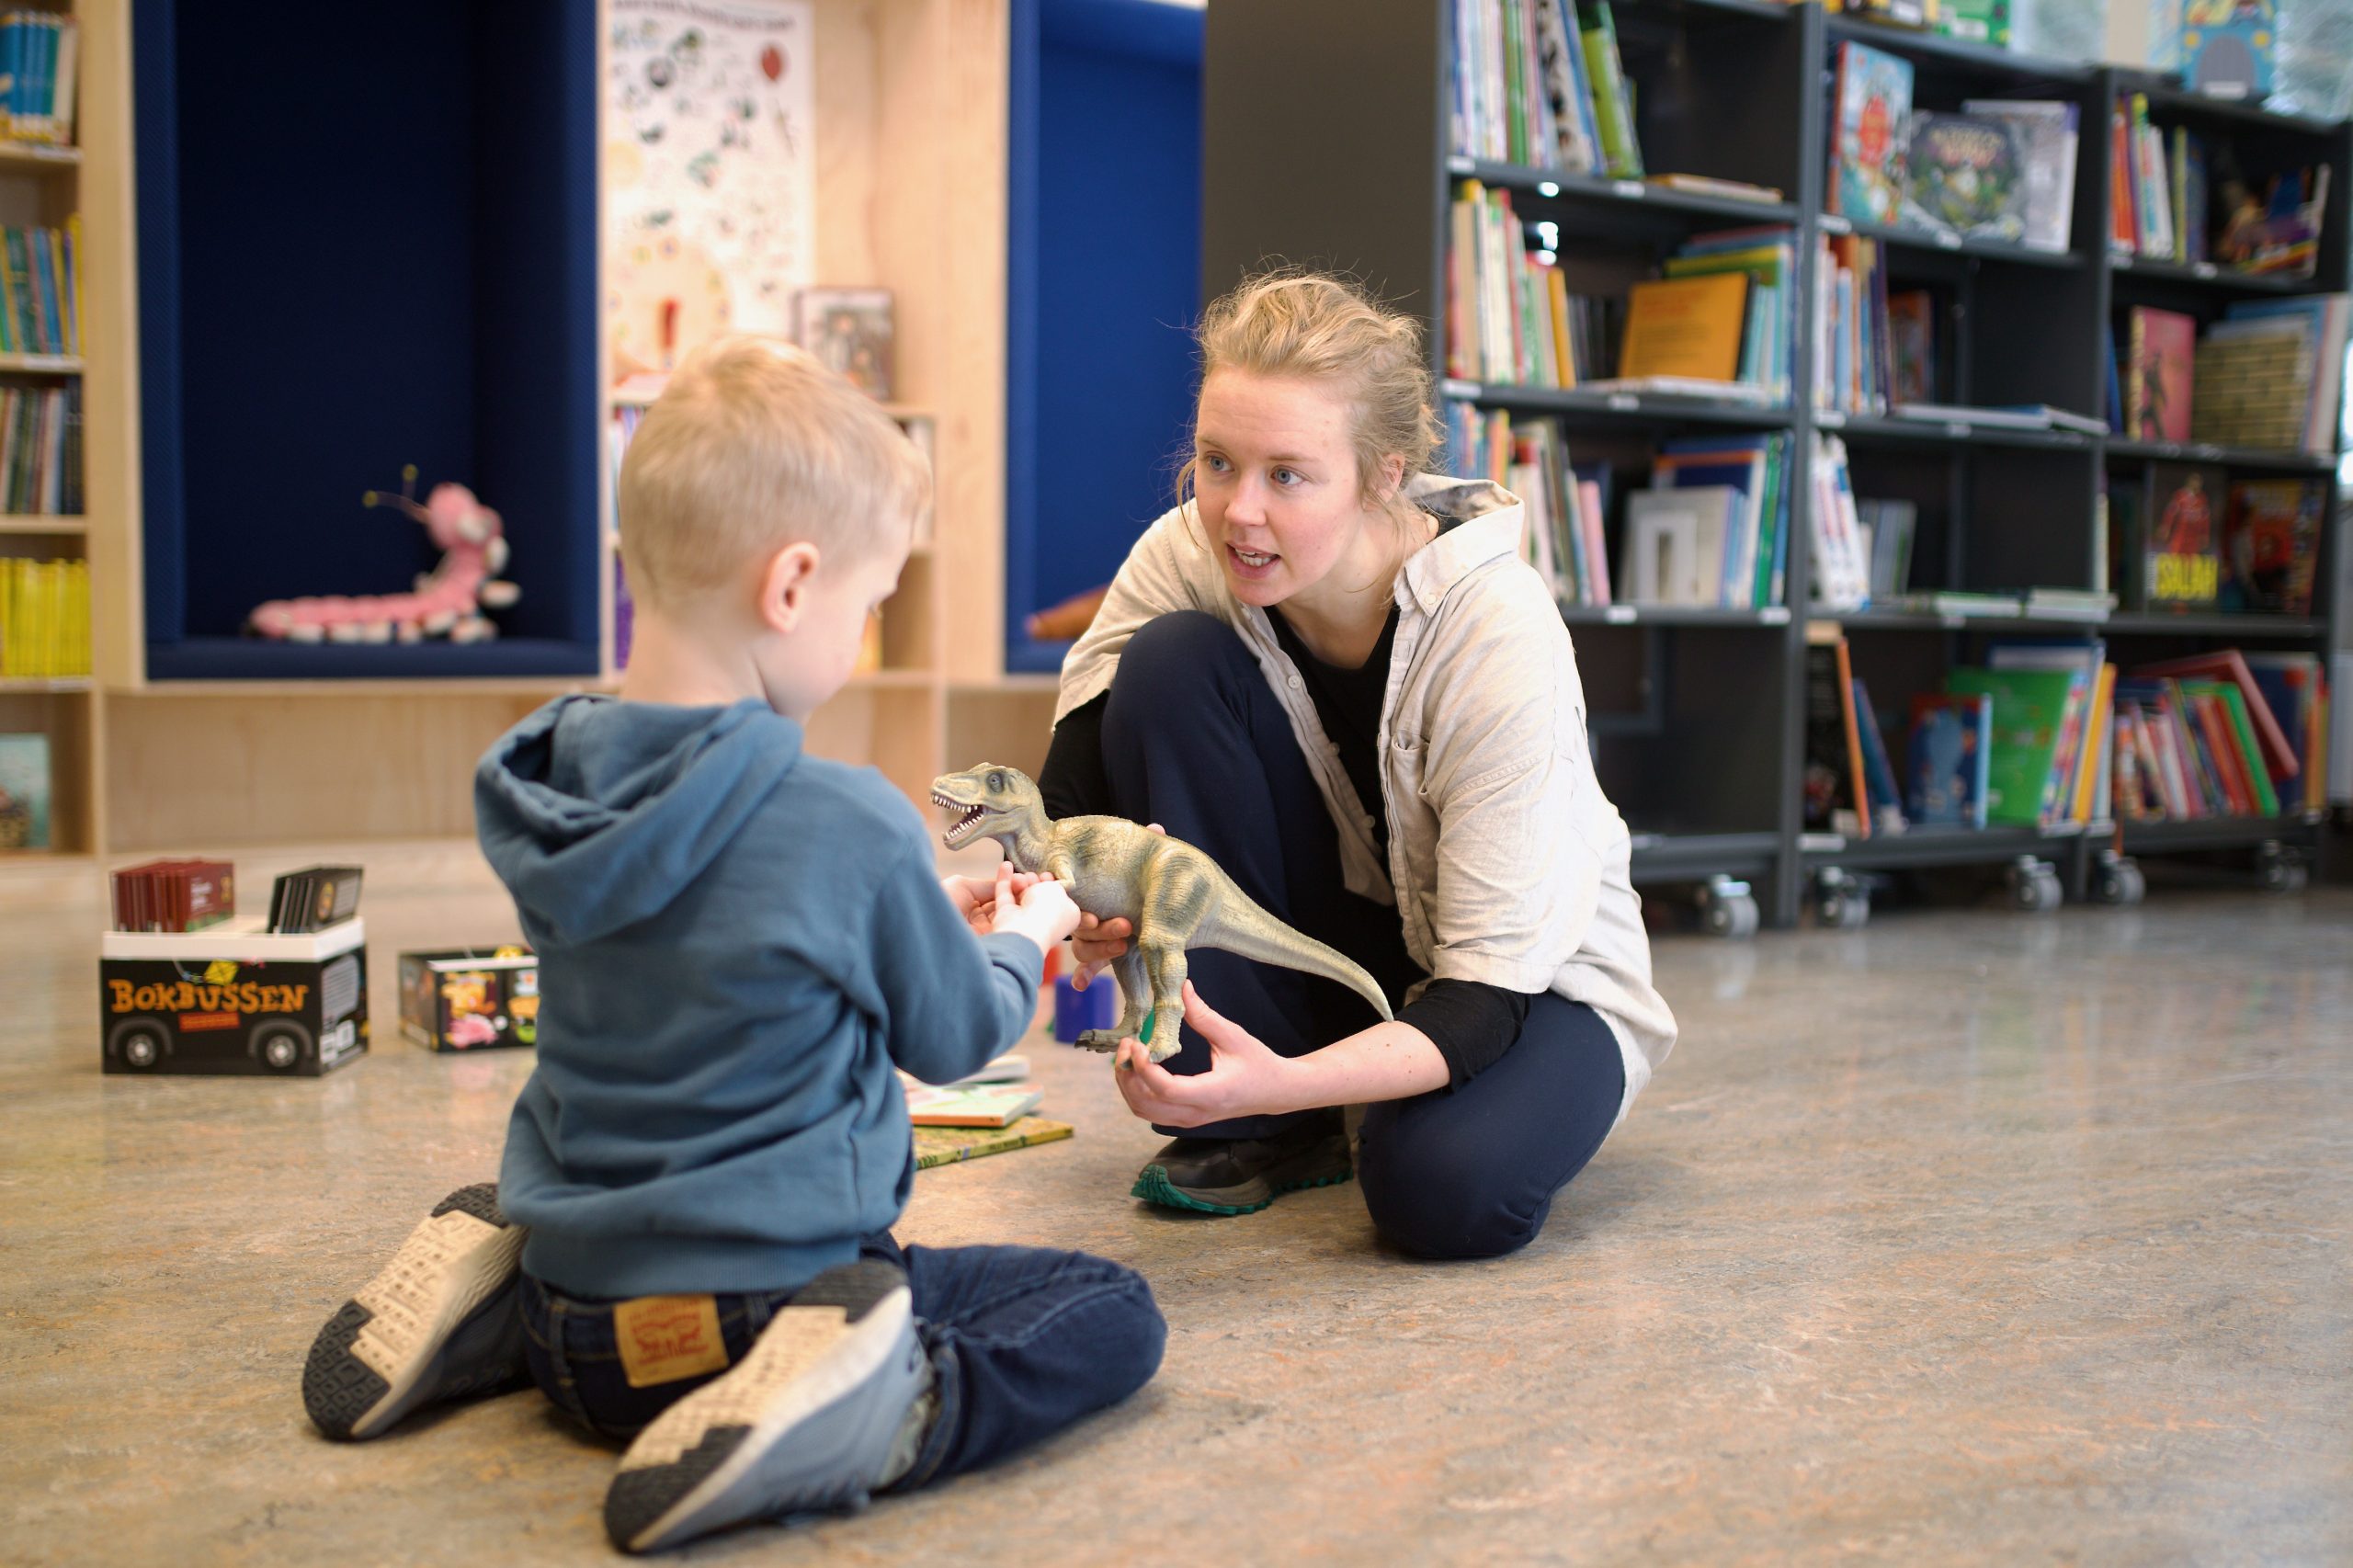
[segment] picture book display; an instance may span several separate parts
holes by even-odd
[[[2153,465],[2143,523],[2146,530],[2145,602],[2150,608],[2214,607],[2220,593],[2222,507],[2225,500],[2226,472],[2219,467],[2162,463]]]
[[[0,850],[46,850],[53,847],[51,822],[51,764],[50,737],[44,733],[0,733]]]
[[[1898,56],[1849,40],[1837,45],[1832,121],[1835,139],[1829,182],[1834,212],[1855,221],[1888,224],[1897,221],[1906,183],[1905,133],[1912,111],[1914,66]]]

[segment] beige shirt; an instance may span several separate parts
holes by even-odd
[[[1378,733],[1390,852],[1383,865],[1371,821],[1265,611],[1234,599],[1189,503],[1159,517],[1133,548],[1089,630],[1063,665],[1055,722],[1108,689],[1127,640],[1147,621],[1171,610],[1203,610],[1230,624],[1251,650],[1282,705],[1338,829],[1346,886],[1355,893],[1399,907],[1409,955],[1434,977],[1480,982],[1530,994],[1549,991],[1592,1006],[1611,1026],[1624,1059],[1626,1085],[1620,1119],[1676,1041],[1677,1023],[1653,984],[1648,942],[1629,874],[1631,835],[1595,777],[1586,743],[1585,699],[1568,632],[1547,586],[1519,555],[1525,517],[1518,498],[1492,483],[1418,475],[1404,493],[1430,513],[1461,520],[1408,557],[1393,586],[1400,613]]]

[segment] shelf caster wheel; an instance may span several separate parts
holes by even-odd
[[[2057,909],[2063,901],[2063,890],[2054,868],[2048,862],[2029,856],[2019,858],[2009,869],[2008,881],[2012,907],[2026,913],[2045,913]]]
[[[1745,940],[1754,937],[1761,926],[1760,911],[1748,883],[1723,877],[1714,877],[1702,886],[1699,893],[1702,927],[1708,935],[1730,940]]]
[[[2302,892],[2308,884],[2309,871],[2302,858],[2293,851],[2277,841],[2265,841],[2257,849],[2257,871],[2260,887],[2266,892],[2285,894]]]
[[[1818,921],[1823,927],[1851,930],[1861,928],[1868,923],[1870,912],[1870,891],[1868,882],[1835,868],[1825,868],[1815,875],[1815,905]]]
[[[2112,854],[2104,854],[2094,869],[2090,891],[2093,901],[2101,904],[2120,907],[2141,904],[2145,896],[2145,877],[2138,864],[2131,858]]]

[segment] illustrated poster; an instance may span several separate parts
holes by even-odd
[[[616,378],[670,368],[699,344],[731,329],[790,335],[793,293],[813,280],[814,235],[813,9],[810,0],[610,0],[605,159],[608,310]]]

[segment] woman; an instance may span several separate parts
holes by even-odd
[[[1051,815],[1106,813],[1154,824],[1206,850],[1261,905],[1370,969],[1399,1010],[1389,1023],[1333,983],[1205,949],[1192,953],[1182,1050],[1157,1066],[1134,1040],[1120,1048],[1119,1083],[1131,1110],[1176,1138],[1139,1176],[1135,1195],[1176,1208],[1235,1214],[1351,1174],[1339,1107],[1365,1105],[1354,1166],[1377,1228],[1395,1244],[1424,1256],[1489,1256],[1524,1246],[1673,1044],[1675,1020],[1651,983],[1648,947],[1628,876],[1629,834],[1592,774],[1579,679],[1565,629],[1546,586],[1521,559],[1522,506],[1499,487],[1425,474],[1438,436],[1417,325],[1327,277],[1275,274],[1247,282],[1206,312],[1194,455],[1179,488],[1192,497],[1157,520],[1131,552],[1090,629],[1065,660],[1042,790]],[[1125,921],[1083,932],[1077,954],[1090,977],[1124,948]]]

